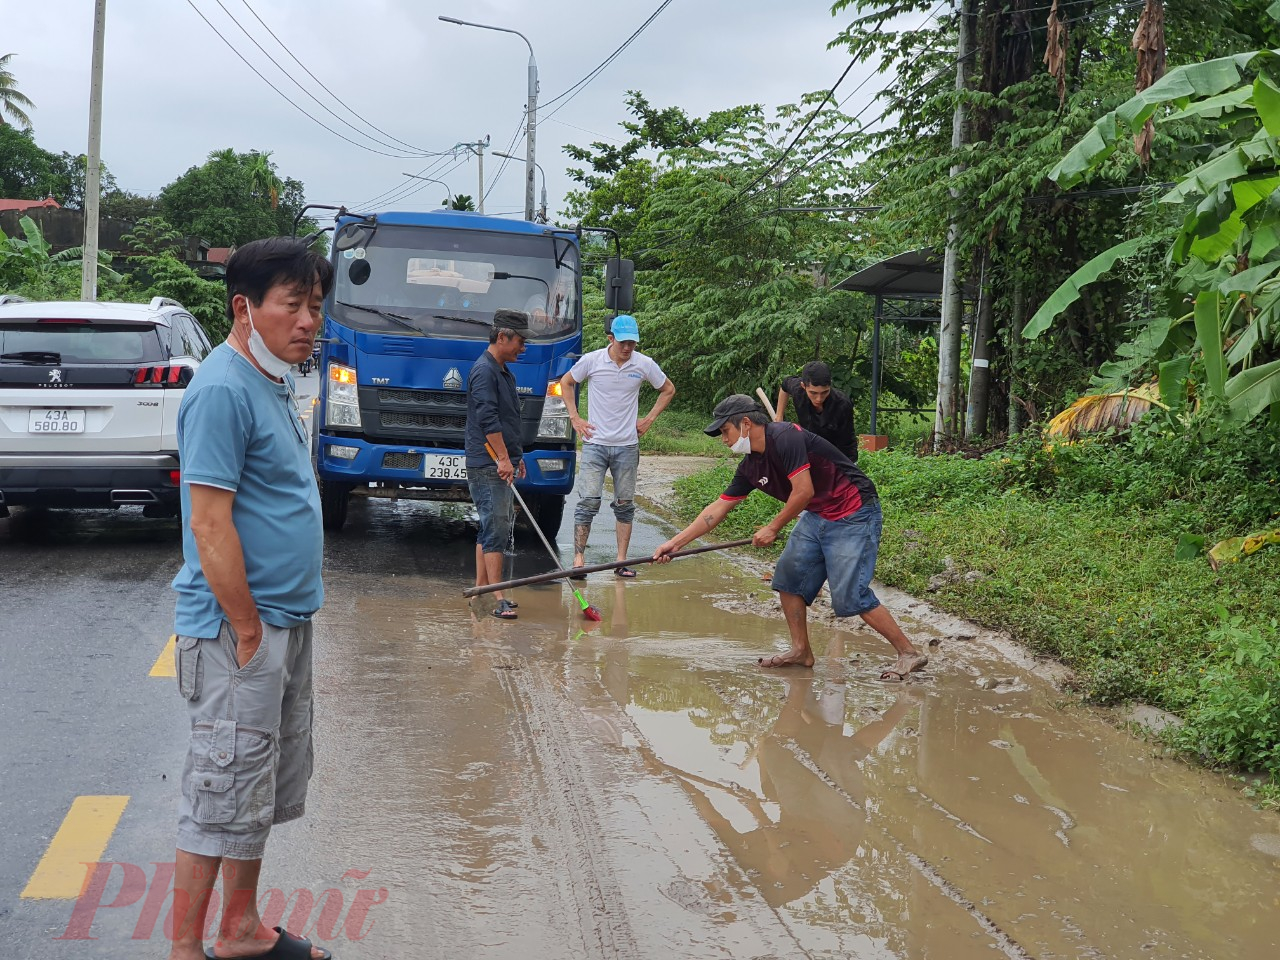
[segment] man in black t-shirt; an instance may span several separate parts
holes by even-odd
[[[800,377],[791,376],[783,380],[776,404],[776,421],[784,422],[788,398],[794,401],[797,421],[803,428],[829,441],[848,458],[857,462],[857,448],[854,431],[852,405],[847,395],[831,387],[831,376],[829,366],[819,360],[805,364]]]
[[[778,592],[790,633],[791,648],[787,653],[759,659],[761,667],[814,666],[807,628],[807,610],[826,581],[836,616],[859,616],[888,641],[899,655],[895,663],[881,672],[881,681],[901,681],[927,664],[928,658],[915,647],[870,587],[881,535],[882,517],[876,488],[870,479],[847,457],[826,440],[791,423],[772,423],[751,398],[741,394],[727,397],[713,410],[713,422],[704,430],[744,457],[726,491],[688,526],[654,552],[655,562],[667,562],[671,553],[715,528],[736,505],[757,489],[785,504],[777,515],[753,535],[753,546],[770,546],[789,522],[799,517],[776,566],[771,585]]]

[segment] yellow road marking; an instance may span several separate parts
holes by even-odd
[[[85,866],[101,860],[111,836],[130,798],[126,796],[79,796],[75,800],[21,895],[25,899],[57,899],[72,900],[79,897],[91,871]]]
[[[175,652],[176,635],[171,635],[166,644],[150,671],[149,677],[176,677]]]

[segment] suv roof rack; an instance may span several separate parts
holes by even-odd
[[[185,309],[182,304],[175,299],[161,296],[156,296],[151,299],[149,306],[150,309],[158,311],[168,307],[175,307],[181,309]]]
[[[31,302],[29,298],[14,294],[5,294],[0,296],[0,305],[3,305],[13,303],[20,303]]]

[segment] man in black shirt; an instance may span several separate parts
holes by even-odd
[[[778,592],[790,633],[791,649],[786,653],[758,660],[761,667],[814,666],[807,630],[807,610],[826,581],[836,616],[859,616],[889,642],[898,654],[895,664],[882,670],[880,680],[901,681],[928,663],[870,588],[881,535],[882,517],[875,485],[850,459],[824,439],[791,423],[773,423],[749,396],[732,395],[717,405],[707,432],[744,457],[728,487],[718,500],[707,506],[689,526],[654,551],[655,562],[668,562],[669,554],[715,528],[733,508],[756,489],[786,504],[769,524],[755,531],[753,546],[770,546],[790,521],[799,518],[776,565],[771,587]]]
[[[830,370],[827,364],[820,361],[812,361],[804,366],[800,377],[787,377],[780,388],[776,406],[776,421],[784,421],[788,398],[794,400],[797,420],[803,428],[827,440],[853,461],[857,460],[857,447],[854,433],[852,404],[846,394],[832,388]]]
[[[518,310],[497,310],[490,336],[490,345],[473,366],[468,379],[465,446],[468,489],[480,519],[476,550],[476,586],[502,581],[504,552],[511,538],[514,502],[511,483],[525,475],[522,445],[521,409],[515,378],[506,365],[516,360],[524,349],[528,327],[527,316]],[[497,604],[492,614],[500,619],[517,619],[516,606],[499,591],[494,594]]]

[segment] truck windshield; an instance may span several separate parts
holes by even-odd
[[[425,336],[441,336],[487,340],[494,313],[503,308],[524,312],[529,317],[529,340],[546,342],[569,336],[578,331],[577,250],[570,245],[568,251],[563,238],[381,224],[365,246],[344,250],[336,255],[336,277],[333,301],[334,316],[347,326],[369,332],[407,334],[409,324]]]

